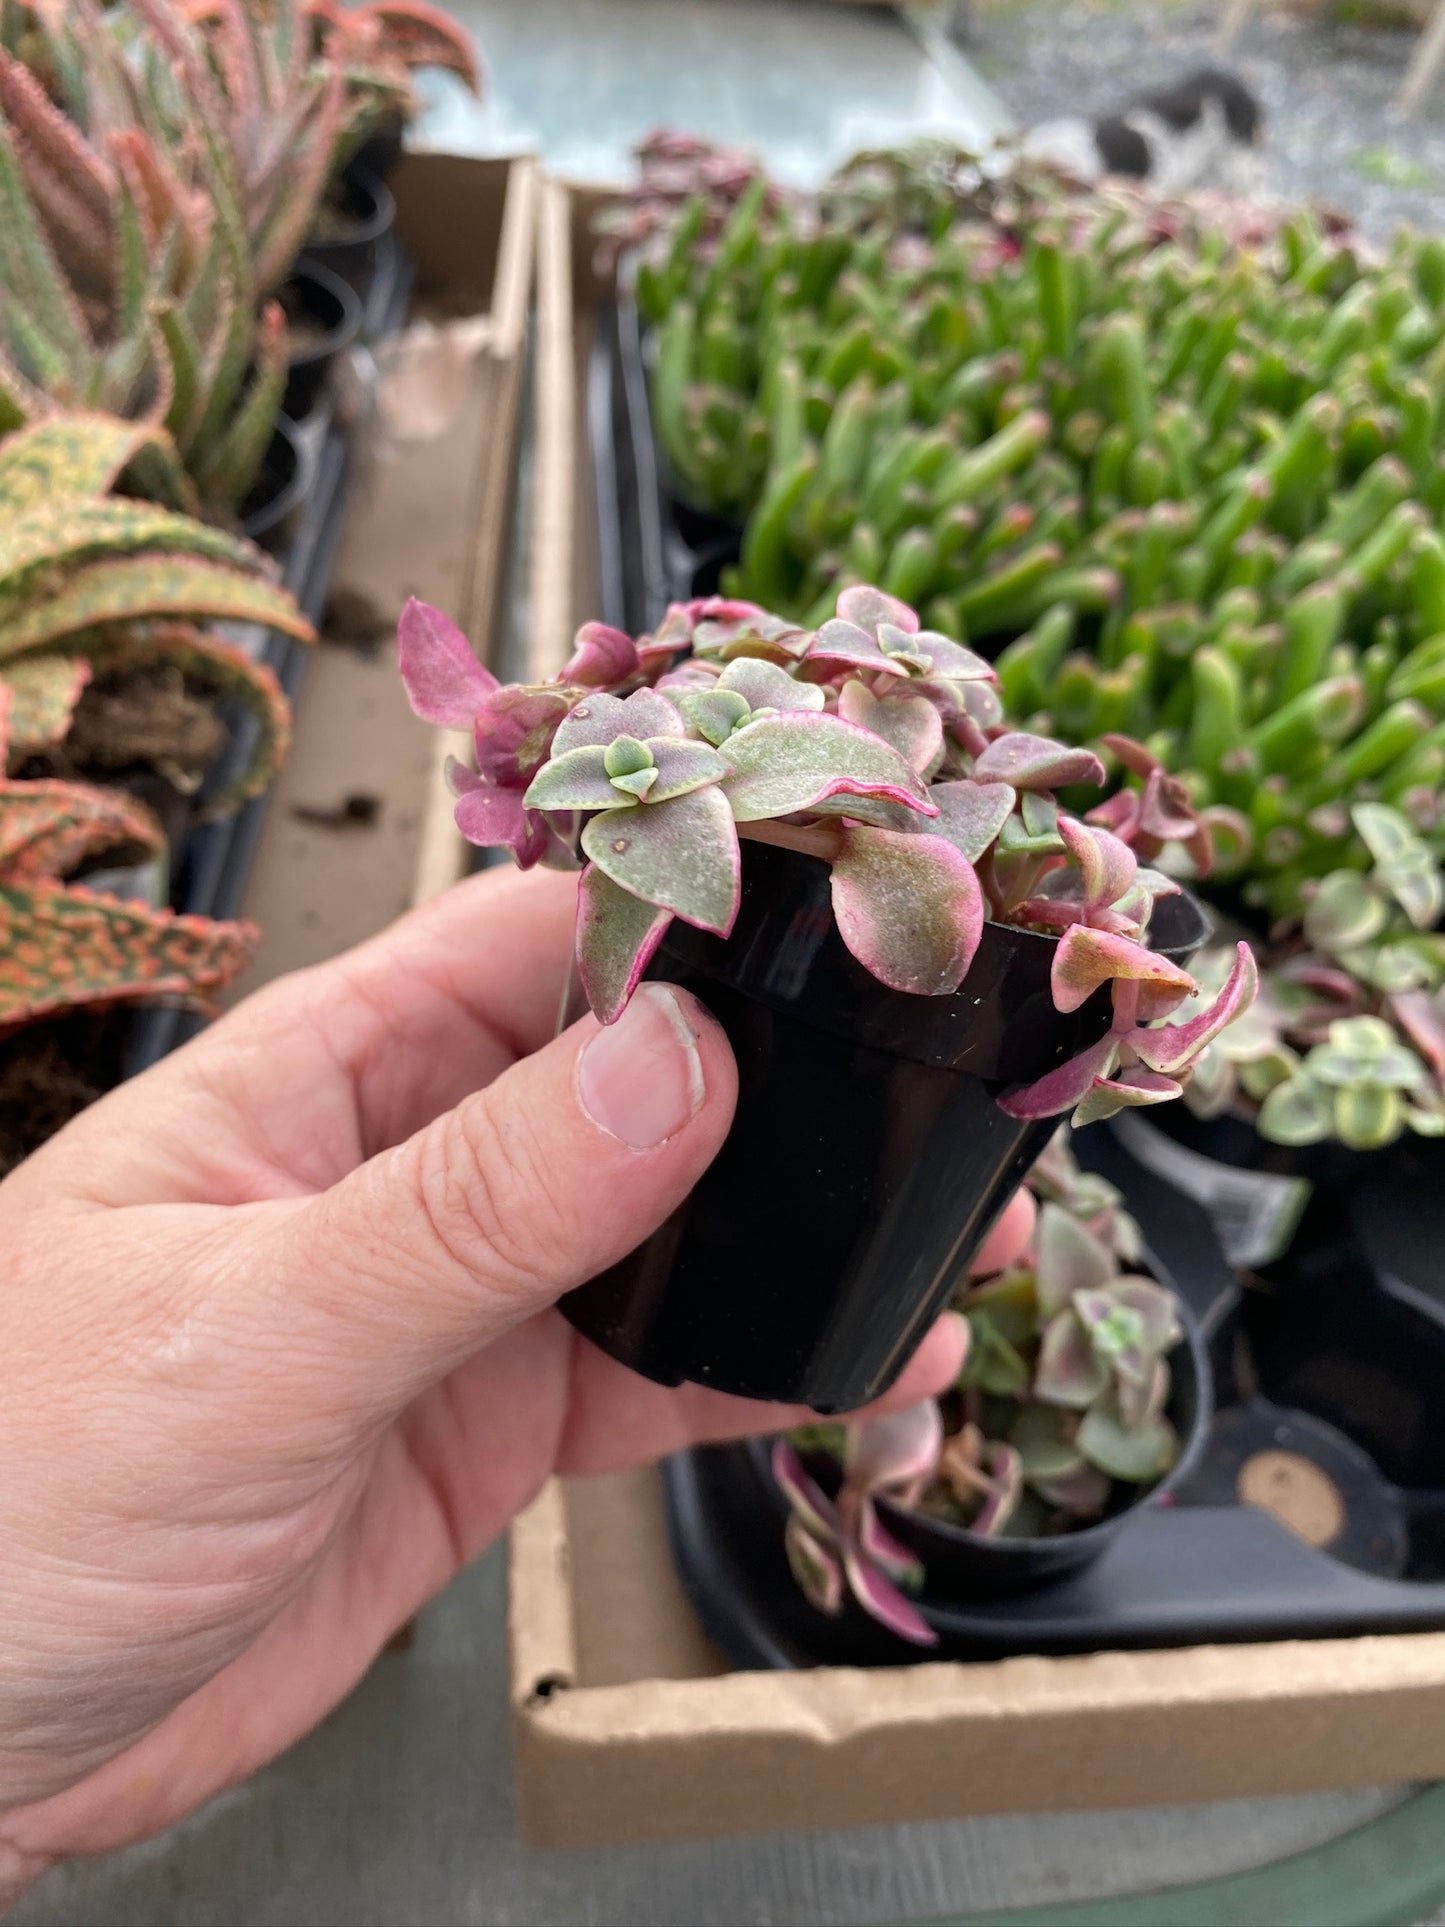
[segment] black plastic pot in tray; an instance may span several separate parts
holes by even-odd
[[[291,541],[309,490],[314,456],[299,425],[283,414],[278,416],[256,480],[240,507],[242,530],[249,539],[273,553],[284,551]]]
[[[310,339],[290,354],[282,414],[299,423],[312,414],[340,357],[349,349],[361,330],[363,315],[360,299],[345,281],[320,264],[299,264],[280,294],[291,325],[302,323],[312,331]]]
[[[821,1411],[848,1410],[881,1393],[896,1378],[1055,1124],[1012,1120],[995,1101],[1010,1086],[1033,1081],[1104,1034],[1110,1009],[1104,992],[1067,1017],[1054,1008],[1049,982],[1055,939],[988,923],[963,989],[951,997],[912,996],[885,988],[851,956],[835,927],[827,866],[813,858],[752,840],[744,844],[742,903],[732,936],[725,942],[675,920],[646,975],[692,989],[724,1027],[739,1066],[736,1120],[716,1160],[681,1207],[638,1251],[561,1302],[568,1320],[609,1354],[661,1383],[695,1382],[751,1397],[801,1402]],[[1207,921],[1191,897],[1161,903],[1155,941],[1183,960],[1207,937]]]
[[[1008,1597],[968,1596],[927,1579],[918,1607],[940,1637],[938,1656],[968,1658],[1445,1628],[1445,1434],[1435,1417],[1445,1367],[1445,1307],[1364,1270],[1348,1251],[1332,1267],[1322,1257],[1249,1293],[1236,1288],[1202,1212],[1104,1143],[1096,1160],[1125,1189],[1159,1269],[1196,1309],[1201,1305],[1215,1415],[1199,1457],[1160,1502],[1146,1502],[1085,1569]],[[817,1613],[795,1588],[782,1548],[782,1511],[762,1451],[744,1444],[680,1454],[664,1468],[669,1530],[678,1571],[707,1632],[735,1664],[748,1667],[909,1663],[927,1655],[890,1635],[851,1605],[836,1620]]]
[[[337,204],[327,211],[328,226],[308,239],[300,256],[303,265],[320,265],[339,275],[363,300],[369,295],[386,245],[392,234],[396,216],[395,201],[384,181],[358,164],[346,170],[337,187]]]

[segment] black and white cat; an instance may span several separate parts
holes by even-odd
[[[1258,151],[1263,132],[1263,115],[1256,97],[1238,75],[1204,67],[1171,87],[1139,94],[1113,114],[1094,120],[1073,116],[1040,124],[1026,132],[1020,144],[1023,154],[1052,163],[1086,183],[1114,175],[1145,181],[1166,195],[1203,187],[1244,194],[1258,186]]]

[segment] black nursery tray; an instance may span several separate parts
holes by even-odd
[[[599,528],[601,615],[607,622],[637,635],[656,628],[670,602],[717,593],[722,569],[739,558],[741,527],[688,505],[672,489],[653,431],[641,317],[625,292],[617,302],[599,306],[589,369],[588,412]]]
[[[342,427],[324,407],[300,427],[311,466],[304,507],[278,556],[283,581],[310,620],[318,624],[323,614],[346,511],[351,471],[350,443]],[[227,816],[189,826],[173,850],[171,906],[180,912],[222,918],[236,916],[241,906],[269,806],[269,790]],[[157,1006],[128,1014],[124,1075],[137,1075],[196,1032],[204,1020],[177,1006]],[[393,236],[380,251],[366,300],[363,340],[376,341],[401,326],[410,297],[412,270],[404,250]],[[260,636],[257,659],[274,672],[293,705],[305,679],[311,647],[273,631]],[[224,785],[249,756],[255,721],[242,713],[234,718],[233,738],[223,758],[209,774],[201,795]]]
[[[1343,1244],[1332,1261],[1316,1246],[1307,1264],[1243,1291],[1225,1264],[1204,1213],[1141,1168],[1106,1134],[1091,1131],[1077,1141],[1080,1154],[1124,1189],[1159,1267],[1203,1320],[1214,1386],[1215,1418],[1200,1466],[1163,1504],[1146,1505],[1097,1562],[1064,1580],[1000,1600],[918,1603],[940,1639],[938,1655],[962,1659],[1425,1630],[1445,1627],[1445,1429],[1438,1424],[1438,1389],[1445,1380],[1445,1304],[1364,1263],[1358,1250]],[[921,1657],[850,1605],[837,1620],[809,1608],[792,1581],[782,1549],[785,1509],[770,1476],[766,1447],[747,1443],[680,1454],[665,1467],[669,1533],[681,1578],[707,1633],[734,1663],[745,1668],[906,1664]]]

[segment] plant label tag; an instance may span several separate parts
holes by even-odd
[[[1287,1251],[1313,1188],[1306,1179],[1254,1171],[1222,1163],[1179,1145],[1135,1112],[1116,1115],[1112,1126],[1123,1145],[1146,1168],[1201,1205],[1211,1218],[1229,1263],[1239,1269],[1253,1269],[1275,1261]]]

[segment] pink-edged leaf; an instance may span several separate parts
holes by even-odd
[[[649,805],[655,805],[718,781],[729,773],[730,765],[726,758],[702,744],[666,738],[654,738],[649,745],[657,774],[656,783],[646,792]]]
[[[972,773],[975,780],[1007,782],[1018,789],[1054,789],[1077,783],[1103,784],[1104,768],[1092,751],[1067,747],[1051,740],[1024,732],[1009,732],[994,739],[976,760]]]
[[[1185,1023],[1151,1029],[1137,1028],[1129,1033],[1129,1044],[1143,1063],[1153,1070],[1173,1077],[1186,1070],[1199,1053],[1238,1016],[1250,1008],[1258,991],[1258,967],[1249,944],[1243,941],[1237,944],[1236,958],[1228,979],[1209,1009]]]
[[[910,671],[905,661],[884,654],[874,634],[849,621],[835,618],[823,624],[812,638],[806,657],[807,663],[854,668],[873,674],[883,674],[906,679]]]
[[[1108,1034],[1097,1043],[1048,1073],[1034,1083],[997,1100],[1000,1108],[1009,1116],[1022,1120],[1034,1120],[1058,1116],[1080,1103],[1098,1079],[1117,1063],[1119,1039]]]
[[[963,780],[932,785],[928,795],[939,811],[937,821],[930,826],[930,833],[946,839],[971,862],[977,863],[993,843],[1013,811],[1017,794],[1008,784]]]
[[[1040,1211],[1035,1243],[1036,1257],[1036,1293],[1040,1314],[1047,1321],[1070,1305],[1075,1293],[1104,1286],[1114,1277],[1116,1269],[1111,1252],[1100,1243],[1068,1209],[1046,1201]]]
[[[398,625],[398,654],[401,675],[413,712],[427,722],[453,728],[470,727],[485,698],[499,687],[497,679],[478,661],[463,632],[439,610],[411,596],[404,607]]]
[[[1087,825],[1065,814],[1059,814],[1057,829],[1082,876],[1086,900],[1091,905],[1106,906],[1115,905],[1133,885],[1138,868],[1137,859],[1131,849],[1105,829]]]
[[[872,1499],[866,1495],[859,1506],[857,1526],[857,1542],[864,1556],[896,1584],[914,1590],[921,1588],[925,1578],[924,1568],[916,1553],[899,1542],[880,1519]]]
[[[1064,1014],[1078,1009],[1104,984],[1121,981],[1153,985],[1186,997],[1196,990],[1195,982],[1180,967],[1127,937],[1076,924],[1058,941],[1050,973],[1054,1006]]]
[[[1390,1006],[1406,1036],[1437,1076],[1445,1075],[1445,1015],[1435,997],[1422,991],[1396,993],[1390,1000]]]
[[[823,710],[827,694],[820,685],[800,682],[778,665],[763,659],[742,657],[729,662],[719,679],[717,687],[738,693],[752,710],[773,709],[780,711],[800,710],[807,711]]]
[[[839,713],[846,722],[879,736],[921,775],[926,775],[940,760],[943,748],[943,724],[937,708],[924,697],[901,694],[895,697],[876,698],[860,680],[846,683],[839,695]]]
[[[832,865],[831,898],[839,931],[852,954],[880,981],[895,989],[921,995],[952,994],[962,982],[980,942],[984,918],[983,894],[972,865],[949,843],[935,836],[863,827],[844,831],[842,852]]]
[[[932,674],[947,681],[996,683],[998,679],[996,667],[963,645],[937,632],[921,630],[913,639],[913,649],[929,663]]]
[[[482,778],[503,786],[523,788],[552,752],[555,733],[568,713],[571,698],[562,691],[503,685],[485,699],[475,718],[474,735],[477,769]]]
[[[736,916],[740,887],[740,853],[732,815],[718,786],[708,786],[660,803],[642,804],[593,817],[582,832],[581,843],[585,854],[619,886],[647,902],[673,912],[698,927],[726,936]]]
[[[1175,1080],[1135,1066],[1112,1079],[1099,1078],[1072,1115],[1071,1123],[1076,1128],[1116,1115],[1121,1109],[1148,1106],[1172,1100],[1182,1095],[1183,1086]]]
[[[624,734],[642,741],[657,737],[683,738],[686,733],[684,718],[668,698],[651,689],[641,689],[624,699],[605,693],[590,695],[572,708],[556,732],[552,752],[555,757],[578,747],[593,745],[607,746]]]
[[[622,1012],[672,920],[671,913],[639,900],[619,887],[592,863],[583,872],[579,884],[575,951],[582,984],[594,1013],[604,1025],[613,1022]]]
[[[504,847],[510,849],[521,868],[533,867],[545,855],[550,839],[544,818],[524,807],[520,790],[489,786],[453,762],[451,769],[451,784],[458,797],[454,813],[457,826],[465,840],[482,847]]]
[[[727,758],[734,768],[722,786],[737,822],[764,820],[805,811],[826,798],[850,794],[881,797],[904,804],[931,818],[937,812],[917,774],[888,744],[834,716],[822,713],[793,712],[758,719],[727,739]]]
[[[835,1504],[827,1497],[808,1471],[790,1439],[780,1437],[774,1441],[770,1457],[773,1476],[794,1514],[817,1537],[825,1542],[840,1540],[845,1535],[842,1518]]]
[[[1103,1515],[1112,1491],[1112,1480],[1095,1466],[1082,1464],[1064,1474],[1035,1478],[1030,1481],[1034,1489],[1044,1500],[1076,1518],[1093,1519]]]
[[[614,809],[630,806],[634,799],[614,786],[604,765],[605,750],[599,745],[586,745],[555,755],[538,773],[523,796],[524,807],[534,810],[592,811]]]
[[[917,633],[921,627],[919,617],[909,605],[875,587],[856,585],[841,591],[836,606],[837,617],[868,631],[876,631],[881,625],[888,624],[911,634]]]
[[[873,1618],[894,1634],[916,1645],[930,1647],[937,1644],[937,1637],[917,1609],[881,1570],[852,1545],[845,1544],[843,1550],[844,1567],[850,1589],[858,1603]]]
[[[847,1426],[844,1466],[845,1478],[867,1490],[894,1490],[913,1486],[933,1476],[944,1439],[941,1411],[934,1399],[927,1399],[896,1412],[863,1418]]]
[[[1054,1406],[1085,1411],[1105,1389],[1110,1379],[1107,1365],[1096,1354],[1084,1325],[1071,1307],[1054,1316],[1042,1334],[1032,1390],[1034,1397]]]
[[[1129,1275],[1117,1279],[1112,1288],[1112,1295],[1115,1302],[1135,1312],[1141,1321],[1143,1346],[1152,1353],[1162,1352],[1177,1342],[1182,1334],[1177,1300],[1173,1292],[1153,1279],[1137,1275]]]
[[[1170,1386],[1170,1372],[1162,1357],[1147,1360],[1145,1368],[1135,1379],[1121,1378],[1116,1382],[1115,1394],[1122,1422],[1128,1428],[1140,1428],[1157,1422],[1163,1415]]]
[[[841,1612],[844,1598],[844,1575],[841,1560],[810,1532],[798,1516],[788,1518],[784,1535],[784,1549],[792,1575],[804,1597],[815,1609],[830,1617],[836,1616]]]
[[[562,672],[562,680],[566,683],[600,688],[624,681],[638,672],[639,660],[636,644],[623,632],[599,622],[589,622],[578,630],[574,644],[574,652]]]

